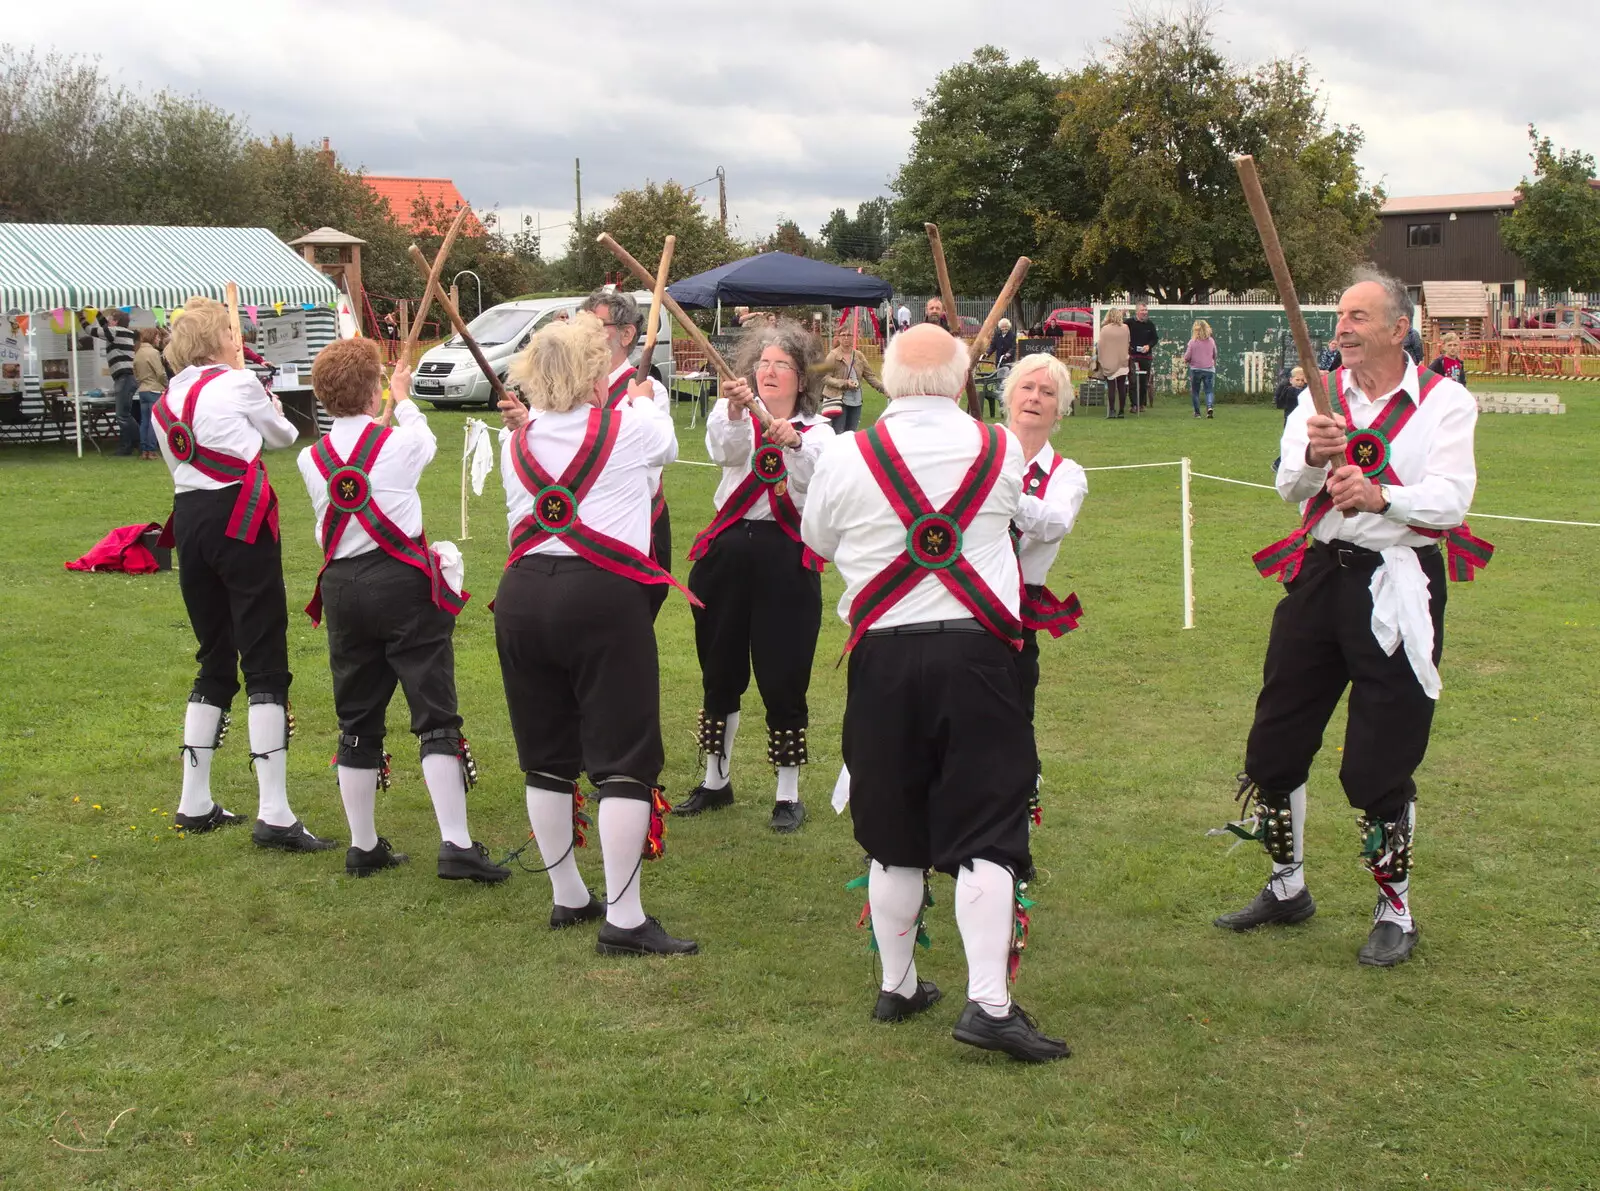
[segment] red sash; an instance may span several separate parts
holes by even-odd
[[[717,537],[740,520],[765,496],[774,521],[792,541],[802,544],[802,563],[807,569],[819,572],[824,569],[825,561],[802,543],[800,533],[801,516],[790,496],[786,450],[765,440],[757,421],[753,426],[754,446],[749,473],[729,495],[711,523],[697,536],[688,553],[690,561],[702,558]],[[794,428],[803,434],[809,427],[798,425]]]
[[[634,375],[634,370],[631,365],[616,382],[611,383],[605,408],[612,410],[619,408],[628,391]],[[651,523],[653,528],[667,510],[664,494],[664,479],[658,479],[657,487],[652,495],[651,510]],[[664,565],[670,560],[657,560]],[[655,545],[652,541],[652,552]]]
[[[1005,435],[999,428],[974,420],[981,439],[980,448],[953,495],[936,512],[891,439],[885,421],[858,434],[864,460],[872,476],[907,531],[906,549],[863,588],[850,607],[851,634],[844,649],[850,650],[871,626],[932,572],[980,624],[1015,650],[1021,647],[1022,627],[962,552],[962,538],[1001,474],[1005,455]]]
[[[239,484],[240,490],[226,530],[226,536],[253,545],[263,524],[268,527],[274,540],[279,538],[278,501],[259,453],[248,462],[237,457],[199,444],[194,435],[193,422],[200,393],[209,383],[229,369],[216,367],[204,371],[187,392],[181,416],[173,416],[165,392],[152,408],[152,416],[165,438],[173,458],[194,468],[206,477],[224,485]],[[172,519],[170,515],[158,541],[159,547],[168,548],[173,545]]]
[[[414,541],[383,512],[374,499],[370,473],[392,431],[373,422],[364,428],[347,460],[339,457],[332,444],[331,434],[323,436],[312,448],[311,458],[326,483],[329,502],[322,524],[324,563],[319,571],[312,599],[304,609],[315,625],[320,625],[322,609],[321,582],[327,565],[334,560],[336,549],[352,520],[358,523],[384,553],[423,572],[429,578],[432,603],[452,615],[458,615],[470,598],[470,592],[454,593],[442,576],[438,555],[429,548],[424,534]]]
[[[622,428],[621,414],[611,409],[591,409],[584,441],[559,479],[553,481],[535,459],[527,438],[538,422],[527,422],[512,438],[511,460],[521,483],[534,497],[533,511],[513,528],[507,568],[541,542],[557,537],[582,558],[603,569],[644,584],[669,584],[678,589],[696,608],[704,605],[656,562],[627,543],[595,531],[581,521],[579,505],[604,469]]]
[[[1056,639],[1079,626],[1084,610],[1075,592],[1070,592],[1064,599],[1057,597],[1043,584],[1030,585],[1023,581],[1020,617],[1024,629],[1047,632]],[[1058,454],[1049,471],[1038,477],[1033,476],[1033,464],[1024,482],[1024,494],[1044,498],[1055,470],[1065,461]],[[1014,549],[1020,554],[1022,533],[1013,522],[1011,531]]]
[[[1443,377],[1429,371],[1419,371],[1419,396],[1415,402],[1402,390],[1394,394],[1368,428],[1347,431],[1346,463],[1357,466],[1370,480],[1390,486],[1404,486],[1391,466],[1391,444]],[[1335,507],[1325,486],[1307,503],[1300,526],[1292,534],[1254,554],[1253,561],[1263,575],[1286,583],[1297,577],[1312,539],[1312,528]],[[1449,580],[1460,582],[1469,581],[1490,561],[1495,547],[1472,534],[1465,520],[1459,527],[1445,531],[1412,526],[1407,528],[1425,537],[1444,540]],[[1337,413],[1350,424],[1351,416],[1344,392],[1344,368],[1333,372],[1332,393]]]

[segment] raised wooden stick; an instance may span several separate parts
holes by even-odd
[[[424,311],[431,295],[438,301],[452,325],[490,384],[496,404],[510,400],[511,397],[475,339],[469,332],[456,307],[438,285],[436,273],[438,264],[444,259],[444,252],[439,253],[431,270],[426,255],[413,243],[408,249],[408,253],[420,273],[429,279],[422,301]]]
[[[987,351],[997,325],[1020,289],[1031,265],[1031,259],[1024,256],[1019,257],[1000,294],[973,341],[971,355],[974,362]]]
[[[642,383],[648,378],[659,335],[662,304],[665,289],[675,248],[675,236],[670,234],[665,237],[664,246],[656,274],[647,324],[647,331],[644,346],[634,377],[635,383]]]
[[[403,358],[409,366],[415,348],[419,339],[422,326],[429,312],[430,295],[438,291],[438,281],[456,237],[467,216],[471,213],[469,207],[463,205],[445,234],[432,266],[424,270],[427,276],[427,281],[415,316],[396,362]],[[384,410],[379,420],[381,425],[388,426],[392,413],[394,400],[392,389],[385,401]]]
[[[691,318],[685,313],[672,296],[663,289],[662,300],[666,309],[700,349],[722,378],[729,381],[740,379]],[[656,284],[655,277],[607,233],[601,233],[596,241],[612,252],[643,286],[654,291]],[[758,400],[751,410],[764,429],[770,428],[772,421],[771,415]]]
[[[1307,325],[1300,307],[1291,274],[1251,155],[1240,155],[1233,159],[1270,268],[1286,314],[1316,411],[1322,416],[1331,417],[1332,412],[1323,375],[1318,368]]]
[[[927,222],[925,228],[929,241],[939,286],[941,299],[951,334],[960,339],[960,317],[957,311],[939,229],[935,223]],[[981,409],[975,384],[969,369],[965,383],[968,413],[975,418],[981,418]]]
[[[227,311],[234,335],[233,350],[233,366],[241,370],[245,365],[239,303],[239,295],[237,283],[229,281],[225,287],[225,298]]]

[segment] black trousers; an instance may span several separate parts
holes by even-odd
[[[265,525],[252,545],[226,536],[226,530],[240,487],[233,485],[222,489],[191,491],[174,496],[173,530],[178,554],[180,590],[199,646],[195,657],[200,667],[192,692],[226,709],[239,689],[238,671],[242,670],[246,692],[271,694],[286,700],[291,680],[287,648],[288,614],[279,543]]]
[[[1032,734],[1022,700],[1016,665],[1007,646],[985,631],[916,632],[928,626],[906,626],[899,630],[871,630],[850,654],[842,752],[851,777],[850,805],[856,841],[871,857],[887,866],[930,868],[953,875],[973,859],[986,859],[1022,874],[1030,870],[1027,809],[1035,781]]]
[[[774,521],[742,520],[719,535],[707,552],[691,569],[687,586],[706,606],[693,609],[697,652],[702,672],[706,716],[719,720],[738,710],[753,673],[765,707],[768,729],[781,731],[808,726],[807,692],[821,621],[821,575],[802,566],[803,547],[790,539]]]
[[[1107,394],[1106,399],[1107,417],[1113,416],[1113,407],[1117,407],[1117,413],[1125,414],[1127,405],[1128,383],[1128,375],[1107,379]]]
[[[1146,358],[1135,358],[1130,363],[1129,379],[1133,404],[1140,411],[1153,405],[1152,397],[1153,393],[1153,361]]]
[[[412,734],[462,727],[454,675],[453,632],[456,618],[432,603],[429,578],[417,569],[377,551],[330,563],[323,575],[322,588],[335,707],[341,734],[338,761],[356,768],[379,768],[382,763],[387,708],[397,685],[402,686],[410,709]],[[454,755],[455,745],[442,739],[425,746]]]
[[[1402,648],[1386,656],[1371,632],[1371,577],[1381,559],[1376,553],[1338,543],[1313,548],[1274,612],[1264,668],[1264,679],[1247,745],[1245,772],[1263,789],[1283,796],[1305,782],[1328,722],[1347,684],[1351,689],[1340,779],[1351,806],[1391,821],[1415,795],[1413,775],[1426,753],[1435,704],[1423,691]],[[1447,574],[1436,546],[1418,552],[1429,584],[1435,665],[1442,655]]]
[[[661,735],[658,658],[646,586],[577,558],[534,554],[522,557],[502,575],[494,606],[496,642],[519,763],[533,785],[550,786],[533,775],[541,774],[572,782],[584,771],[602,794],[648,800],[665,762]]]
[[[653,521],[650,557],[667,571],[671,572],[673,560],[670,509],[664,505],[660,517]],[[656,618],[668,595],[673,590],[668,584],[649,585],[647,589],[652,621]]]

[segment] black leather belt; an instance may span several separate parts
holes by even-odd
[[[984,628],[973,618],[957,619],[923,622],[888,627],[869,629],[864,635],[868,637],[883,636],[899,636],[947,633],[970,633],[985,634],[989,631]]]
[[[1328,556],[1337,565],[1344,568],[1359,568],[1374,569],[1383,562],[1381,553],[1355,544],[1336,539],[1330,542],[1316,542],[1313,548],[1315,552]],[[1438,554],[1440,549],[1435,543],[1420,547],[1411,547],[1421,559]]]

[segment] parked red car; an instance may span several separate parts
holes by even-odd
[[[1052,336],[1094,339],[1093,315],[1089,308],[1078,307],[1065,307],[1052,310],[1044,322],[1043,329],[1046,335]]]
[[[1511,325],[1515,327],[1552,329],[1579,326],[1590,335],[1600,338],[1600,316],[1593,312],[1572,307],[1536,309],[1526,312],[1519,320],[1513,319]]]

